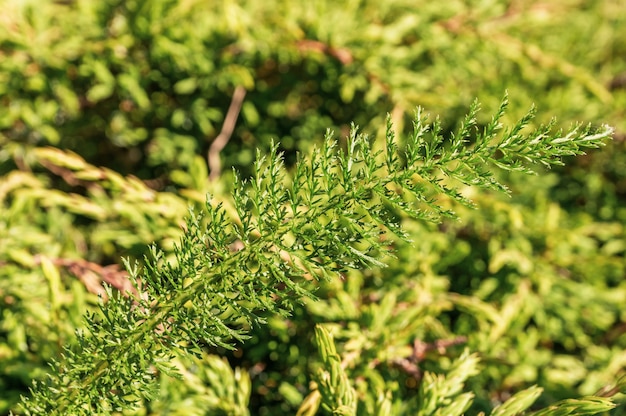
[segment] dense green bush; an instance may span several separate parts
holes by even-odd
[[[163,252],[154,247],[141,272],[127,262],[132,287],[122,289],[122,296],[109,297],[99,314],[86,314],[87,330],[78,332],[78,345],[68,348],[46,383],[37,383],[34,397],[25,403],[26,414],[100,414],[128,410],[159,399],[157,375],[182,376],[171,362],[180,354],[184,358],[205,348],[233,348],[233,344],[247,341],[251,328],[266,324],[269,315],[289,317],[294,306],[306,298],[313,299],[312,310],[324,304],[313,295],[312,280],[338,281],[351,278],[350,270],[366,270],[385,265],[378,260],[395,241],[386,229],[405,241],[410,241],[401,221],[436,222],[453,215],[450,204],[472,205],[463,190],[467,185],[490,190],[506,190],[489,169],[490,164],[512,172],[532,173],[527,163],[560,164],[562,156],[580,154],[585,147],[597,147],[612,134],[612,128],[575,127],[566,133],[552,131],[552,124],[522,134],[534,112],[504,130],[501,121],[507,105],[506,99],[482,133],[476,128],[477,103],[473,104],[458,131],[446,140],[439,121],[430,122],[418,111],[413,122],[414,132],[405,140],[397,140],[389,118],[383,150],[353,127],[343,150],[328,132],[323,147],[297,162],[293,175],[288,176],[275,145],[267,157],[258,154],[249,186],[236,175],[232,210],[210,200],[206,202],[206,224],[192,211],[172,260],[163,259]],[[395,377],[385,377],[388,367],[400,366],[418,382],[422,371],[418,366],[430,348],[421,338],[429,336],[427,322],[437,314],[423,315],[418,302],[408,299],[403,309],[396,309],[395,293],[386,291],[379,304],[372,303],[372,314],[361,323],[358,315],[342,315],[342,308],[328,308],[323,316],[330,323],[340,318],[349,334],[345,354],[352,362],[342,361],[327,330],[316,325],[316,339],[323,365],[317,372],[317,384],[299,412],[314,413],[318,407],[337,414],[394,414],[398,412],[457,415],[470,408],[474,394],[462,392],[465,380],[478,373],[478,356],[465,354],[448,367],[439,362],[438,371],[447,370],[447,377],[426,371],[417,402],[399,386]],[[492,325],[482,342],[496,343],[511,325],[521,320],[516,310],[525,299],[513,301],[514,307],[500,310],[471,296],[447,293],[446,300]],[[572,409],[593,415],[615,406],[603,397],[592,397],[546,408],[548,414]],[[493,410],[492,414],[514,414],[531,406],[542,389],[533,388],[517,394]],[[446,347],[469,341],[462,335],[451,341],[434,341],[440,354]],[[218,395],[212,406],[206,402],[201,413],[224,404]],[[221,388],[222,396],[234,388],[224,389],[216,375],[212,386]],[[350,367],[356,382],[353,386],[345,368]],[[349,324],[356,317],[361,329]],[[412,337],[413,351],[405,350]],[[239,407],[244,393],[236,394]],[[421,328],[424,336],[414,337]]]
[[[328,126],[346,137],[351,120],[382,141],[389,112],[399,133],[411,134],[411,113],[418,104],[442,116],[444,134],[457,130],[474,96],[479,96],[486,110],[476,115],[480,131],[507,89],[512,103],[502,121],[512,125],[534,101],[541,110],[532,128],[556,115],[565,128],[574,120],[615,125],[615,140],[604,149],[566,160],[566,166],[531,178],[514,173],[496,176],[511,187],[511,197],[462,189],[478,206],[474,211],[455,206],[460,221],[446,220],[438,225],[401,220],[413,244],[393,240],[396,258],[385,268],[363,268],[317,286],[317,300],[294,305],[290,319],[273,315],[233,352],[204,345],[201,357],[177,357],[174,364],[184,370],[182,382],[162,376],[160,400],[145,404],[144,413],[188,412],[192,405],[225,413],[288,414],[317,398],[311,392],[318,351],[313,339],[317,322],[331,329],[351,384],[368,413],[388,402],[396,414],[414,409],[399,399],[422,391],[424,371],[444,374],[466,361],[466,389],[476,395],[469,414],[489,410],[523,388],[538,383],[545,391],[535,406],[544,407],[560,399],[588,395],[617,382],[626,364],[624,260],[626,169],[624,142],[626,8],[618,1],[480,2],[347,1],[314,3],[235,1],[218,2],[160,0],[4,2],[0,22],[0,413],[12,410],[35,378],[41,380],[64,345],[76,345],[75,330],[84,327],[83,313],[96,311],[102,280],[121,290],[130,284],[119,258],[142,259],[153,241],[171,262],[190,205],[200,210],[209,191],[233,213],[227,194],[233,187],[232,165],[249,178],[255,147],[268,154],[272,137],[280,143],[288,167],[295,163],[297,150],[308,155]],[[219,180],[208,181],[207,151],[225,127],[230,104],[239,100],[242,106],[229,142],[220,153],[223,168]],[[470,355],[456,362],[465,348],[480,357],[480,370],[474,369]],[[380,387],[394,398],[367,395]],[[418,362],[402,361],[421,348]]]

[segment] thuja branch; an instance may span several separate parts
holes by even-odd
[[[292,175],[288,174],[276,144],[267,156],[257,155],[252,180],[236,179],[233,195],[234,214],[209,199],[202,215],[190,212],[184,236],[175,250],[175,260],[170,262],[155,248],[141,272],[127,264],[137,295],[113,297],[101,307],[101,314],[87,317],[88,332],[78,334],[78,347],[69,349],[46,383],[36,384],[33,397],[24,403],[26,414],[100,414],[134,407],[140,400],[150,400],[156,393],[156,377],[159,371],[175,374],[169,363],[174,353],[192,352],[208,345],[229,347],[246,339],[250,326],[262,324],[267,314],[289,314],[295,301],[314,296],[312,279],[328,279],[348,269],[378,266],[388,250],[381,234],[390,231],[406,239],[400,223],[403,216],[429,221],[455,215],[439,202],[442,195],[463,204],[471,204],[461,195],[459,184],[507,191],[495,178],[492,167],[530,172],[529,164],[559,164],[561,156],[581,153],[585,147],[598,147],[613,131],[605,126],[598,129],[576,127],[565,133],[552,131],[552,124],[532,130],[526,128],[534,114],[533,110],[507,130],[500,124],[507,105],[506,98],[490,123],[481,130],[475,122],[479,106],[475,102],[457,132],[445,137],[438,120],[431,122],[417,110],[412,134],[405,140],[397,140],[388,118],[384,150],[376,151],[369,138],[353,127],[343,147],[328,132],[322,146],[307,157],[299,157]]]

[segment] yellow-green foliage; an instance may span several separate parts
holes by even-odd
[[[626,8],[621,0],[501,1],[345,1],[233,0],[214,2],[199,0],[5,0],[0,7],[0,414],[20,411],[16,404],[34,380],[41,380],[65,345],[77,351],[76,329],[85,329],[84,313],[98,314],[98,295],[116,298],[131,287],[121,257],[143,263],[152,242],[163,252],[156,266],[176,261],[176,243],[188,228],[189,207],[201,212],[207,192],[224,204],[225,221],[239,216],[226,191],[238,187],[228,167],[235,165],[245,179],[254,174],[254,149],[266,155],[278,141],[288,170],[294,167],[297,150],[308,155],[329,127],[345,138],[353,121],[375,137],[373,150],[383,149],[388,112],[400,136],[411,135],[414,109],[419,105],[441,117],[442,151],[476,144],[507,90],[511,104],[500,120],[513,126],[534,102],[540,111],[527,128],[536,128],[554,115],[565,129],[574,121],[615,126],[614,142],[585,156],[565,157],[566,166],[531,177],[506,172],[492,176],[480,158],[447,167],[444,176],[473,175],[477,182],[491,178],[511,188],[511,198],[465,186],[457,190],[478,209],[452,204],[424,182],[431,217],[459,216],[436,224],[414,221],[415,213],[392,215],[412,243],[388,238],[397,258],[384,260],[388,267],[370,267],[380,253],[364,253],[341,278],[315,283],[317,299],[289,305],[290,318],[266,314],[267,324],[244,329],[249,338],[232,353],[190,337],[203,352],[195,357],[177,355],[170,363],[182,373],[182,381],[162,374],[158,398],[139,404],[136,414],[200,414],[207,411],[236,414],[305,414],[332,409],[363,414],[472,414],[514,415],[532,406],[554,415],[605,409],[604,399],[570,399],[596,394],[623,402],[621,376],[626,366],[625,204]],[[207,151],[222,128],[236,88],[247,91],[232,137],[220,155],[224,168],[219,181],[208,181]],[[475,96],[487,110],[475,114],[477,129],[469,132],[467,144],[454,141]],[[101,285],[103,280],[115,288],[108,295]],[[200,228],[208,226],[206,217],[197,219]],[[558,409],[546,407],[567,398]],[[624,415],[623,405],[609,414]]]
[[[552,124],[525,132],[534,112],[530,112],[511,127],[500,123],[508,103],[506,98],[483,131],[477,130],[478,103],[473,103],[459,130],[446,139],[437,120],[431,122],[417,110],[413,124],[414,132],[406,138],[396,138],[390,118],[386,126],[385,143],[381,151],[353,126],[343,150],[328,131],[322,147],[297,162],[293,175],[288,176],[276,144],[267,156],[258,154],[249,183],[236,175],[231,208],[209,199],[204,210],[206,219],[191,211],[171,260],[154,246],[141,271],[126,261],[131,286],[115,297],[109,288],[99,314],[86,313],[86,328],[77,332],[77,346],[69,346],[45,382],[36,382],[34,396],[23,403],[26,414],[98,414],[135,410],[159,400],[158,375],[182,378],[173,361],[177,355],[187,356],[206,348],[231,350],[250,339],[252,329],[267,324],[267,316],[291,318],[294,308],[308,298],[318,307],[325,301],[313,295],[312,279],[338,283],[352,271],[385,271],[382,259],[392,241],[389,231],[399,237],[398,243],[412,241],[402,223],[437,222],[456,215],[449,209],[454,205],[469,206],[473,204],[463,193],[468,185],[483,190],[506,190],[489,167],[494,165],[505,171],[533,173],[529,164],[560,165],[562,156],[582,154],[584,148],[597,148],[614,132],[606,125],[599,129],[576,127],[567,132],[553,131]],[[351,366],[363,366],[369,353],[377,354],[357,380],[365,381],[359,390],[352,385],[330,336],[322,327],[315,331],[323,368],[318,373],[318,393],[303,401],[304,414],[318,406],[333,414],[371,413],[372,399],[381,412],[389,415],[394,405],[409,413],[459,415],[472,406],[473,393],[461,393],[466,379],[477,374],[476,356],[463,356],[449,369],[440,361],[448,377],[425,372],[422,381],[421,366],[430,348],[442,353],[448,348],[468,341],[470,336],[458,335],[453,341],[437,340],[432,347],[413,335],[413,350],[406,355],[406,341],[396,340],[387,321],[396,318],[394,292],[387,292],[365,322],[373,328],[348,338],[354,350]],[[512,312],[499,316],[497,309],[472,297],[447,293],[448,302],[467,309],[471,316],[492,326],[489,342],[496,342],[513,320]],[[415,400],[392,378],[382,375],[391,366],[401,366],[414,380],[422,382],[422,394]],[[598,397],[574,403],[573,409],[593,413],[615,407],[611,401]],[[341,317],[342,309],[321,312],[322,319],[343,320],[350,331],[350,317]],[[406,331],[411,324],[405,320],[398,330]],[[446,322],[434,313],[429,315],[442,325]],[[461,335],[465,329],[449,327]],[[412,315],[420,309],[408,307]]]

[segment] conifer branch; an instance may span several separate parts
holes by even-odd
[[[33,398],[23,403],[27,415],[105,414],[134,407],[140,401],[155,398],[157,373],[177,374],[169,363],[176,352],[194,352],[207,345],[233,348],[233,344],[245,341],[252,326],[262,324],[267,314],[289,315],[294,303],[305,297],[314,297],[312,279],[329,279],[349,269],[384,265],[380,261],[388,252],[386,239],[380,237],[386,230],[408,240],[401,226],[401,216],[433,222],[455,214],[440,202],[443,195],[458,203],[472,205],[461,193],[459,184],[506,191],[493,174],[492,165],[507,170],[530,172],[529,164],[558,165],[562,156],[580,154],[584,148],[600,146],[612,133],[611,128],[576,127],[565,133],[552,133],[553,123],[525,132],[534,109],[508,130],[500,124],[507,105],[506,97],[490,123],[480,132],[475,121],[480,106],[475,102],[457,132],[445,138],[439,120],[431,122],[418,109],[413,122],[414,132],[404,141],[397,141],[388,116],[385,151],[375,151],[370,139],[353,126],[343,149],[328,131],[322,146],[307,158],[299,157],[292,176],[288,175],[276,143],[267,156],[257,154],[253,178],[245,181],[236,175],[233,197],[236,220],[220,205],[209,199],[204,214],[189,213],[185,233],[175,251],[175,261],[169,262],[154,246],[142,270],[126,265],[138,294],[126,297],[109,295],[110,300],[101,306],[101,314],[87,316],[88,332],[78,334],[78,347],[68,349],[47,382],[35,385]]]

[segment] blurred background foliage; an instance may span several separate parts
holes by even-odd
[[[389,112],[399,132],[407,132],[416,105],[442,116],[448,132],[456,127],[475,96],[483,103],[483,118],[493,113],[507,89],[511,103],[507,119],[518,119],[533,102],[540,109],[537,124],[555,116],[564,127],[576,121],[613,124],[616,139],[601,150],[567,161],[565,167],[530,178],[508,175],[513,197],[473,193],[478,210],[457,209],[462,220],[435,224],[404,223],[416,243],[397,245],[397,256],[386,269],[357,271],[319,288],[320,301],[304,303],[289,320],[274,318],[234,353],[212,350],[195,362],[180,362],[184,380],[163,379],[163,401],[147,404],[138,414],[244,414],[293,414],[308,400],[317,353],[313,341],[315,323],[329,323],[358,395],[361,414],[374,414],[380,392],[391,392],[394,414],[415,412],[423,371],[445,372],[466,347],[480,355],[482,370],[467,383],[476,396],[472,412],[487,411],[517,391],[536,383],[545,388],[539,404],[590,393],[616,382],[626,368],[625,198],[626,194],[626,5],[620,0],[501,1],[317,0],[312,2],[231,0],[217,2],[196,0],[2,0],[0,14],[0,413],[6,414],[47,367],[82,324],[82,313],[95,307],[102,280],[122,290],[126,282],[120,258],[141,259],[152,241],[171,253],[189,206],[202,205],[207,191],[222,199],[231,185],[231,166],[249,175],[255,149],[266,150],[272,137],[280,141],[288,163],[320,141],[327,127],[343,136],[352,120],[373,135],[380,135]],[[222,169],[210,182],[207,156],[224,123],[237,88],[246,90],[234,129],[221,153]],[[626,414],[623,406],[611,414]]]

